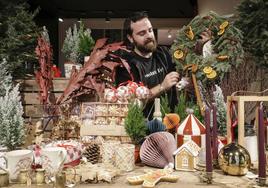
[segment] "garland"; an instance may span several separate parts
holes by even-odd
[[[171,47],[171,51],[173,55],[173,58],[176,63],[178,71],[185,71],[193,64],[195,68],[192,67],[192,72],[195,72],[197,79],[202,81],[203,85],[208,85],[211,80],[216,81],[221,81],[226,74],[226,73],[230,72],[233,67],[237,67],[243,61],[244,53],[242,46],[242,35],[241,31],[225,18],[220,16],[213,12],[211,12],[206,16],[202,17],[196,16],[189,24],[178,31],[176,39]],[[212,53],[204,58],[202,53],[198,53],[196,49],[198,45],[201,41],[201,37],[205,32],[210,33],[210,37]]]

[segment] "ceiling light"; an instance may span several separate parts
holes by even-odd
[[[59,23],[60,22],[63,22],[63,19],[62,18],[58,18]]]
[[[167,36],[169,39],[172,38],[171,30],[168,30],[167,34],[169,34]]]

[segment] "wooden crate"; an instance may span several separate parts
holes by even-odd
[[[244,133],[245,115],[245,110],[244,106],[245,102],[249,102],[251,101],[255,102],[268,101],[268,96],[227,96],[227,142],[230,143],[232,142],[231,129],[232,124],[231,126],[230,108],[232,101],[236,101],[238,105],[238,144],[245,146]],[[256,113],[256,120],[258,119]]]
[[[20,83],[20,91],[24,113],[23,116],[26,123],[30,121],[31,121],[31,123],[35,125],[37,121],[38,121],[42,118],[43,118],[45,123],[46,122],[51,118],[47,116],[43,105],[40,104],[39,95],[40,89],[34,77],[31,77],[33,78],[16,80],[17,83]],[[53,91],[50,91],[55,94],[55,97],[59,97],[63,92],[67,86],[69,79],[63,78],[54,78],[53,81]],[[50,120],[47,126],[46,127],[46,131],[50,131],[53,126],[53,121]]]
[[[118,103],[109,103],[93,102],[89,102],[87,103],[83,103],[82,106],[81,115],[82,123],[80,131],[80,135],[83,136],[89,135],[94,136],[128,136],[125,130],[124,125],[124,118],[126,117],[127,113],[127,103],[120,104]],[[103,119],[100,122],[99,119]],[[117,120],[112,122],[111,120]]]

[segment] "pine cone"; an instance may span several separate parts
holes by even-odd
[[[100,147],[95,143],[93,143],[88,146],[86,148],[83,154],[83,156],[87,158],[87,160],[93,164],[94,164],[98,163],[100,155]]]

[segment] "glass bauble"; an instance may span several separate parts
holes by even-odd
[[[245,148],[238,144],[234,143],[230,143],[222,148],[219,153],[218,160],[219,165],[222,170],[226,173],[230,175],[238,175],[236,176],[244,175],[247,173],[250,167],[251,163],[250,155],[248,151]]]

